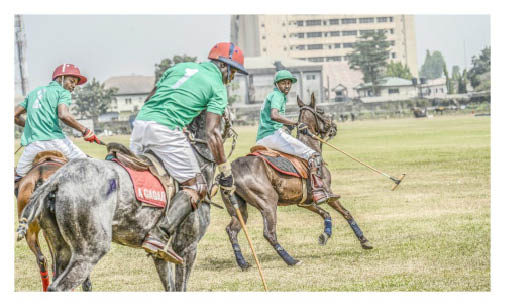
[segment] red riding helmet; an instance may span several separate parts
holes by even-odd
[[[234,68],[240,73],[247,75],[249,73],[245,70],[244,66],[244,56],[242,50],[237,46],[230,42],[220,42],[213,46],[209,53],[208,58],[222,62],[229,65]]]
[[[77,84],[77,85],[81,85],[85,83],[86,83],[87,79],[85,76],[81,75],[80,71],[78,67],[72,64],[62,64],[55,69],[52,75],[52,80],[54,81],[57,77],[62,76],[73,76],[78,78],[79,80]]]

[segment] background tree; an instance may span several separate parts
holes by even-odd
[[[352,51],[347,54],[348,58],[349,67],[354,70],[360,70],[363,75],[363,81],[366,83],[371,82],[374,94],[377,94],[376,87],[382,77],[389,58],[390,50],[389,48],[390,42],[386,40],[387,38],[384,30],[378,30],[380,31],[366,32],[354,43]]]
[[[436,79],[441,77],[444,69],[445,63],[443,56],[440,51],[434,51],[431,55],[428,49],[427,54],[424,63],[421,68],[420,76],[429,79]]]
[[[197,58],[198,57],[192,57],[185,54],[183,55],[175,55],[171,60],[170,58],[162,59],[159,64],[155,64],[155,83],[159,80],[166,70],[179,63],[186,62],[196,62]]]
[[[453,92],[452,87],[452,83],[448,73],[446,65],[444,63],[443,71],[446,82],[447,93],[450,94],[454,93]]]
[[[83,86],[76,89],[73,94],[75,98],[75,104],[72,110],[77,117],[83,119],[92,119],[95,127],[98,121],[98,117],[102,114],[106,113],[111,106],[112,102],[117,101],[114,96],[117,92],[118,88],[105,88],[105,84],[97,81],[93,78],[90,83],[89,81]]]
[[[467,71],[468,70],[464,69],[462,74],[458,80],[458,93],[467,93],[467,88],[466,90],[467,82]]]
[[[480,90],[490,90],[490,81],[491,59],[491,48],[488,46],[483,49],[478,57],[474,56],[472,58],[472,67],[468,73],[468,78],[472,86],[473,87]],[[483,83],[483,86],[478,87]]]
[[[399,62],[395,62],[391,61],[386,67],[386,71],[384,75],[388,77],[396,77],[411,80],[413,77],[411,73],[410,70],[406,64],[404,66],[403,64]]]

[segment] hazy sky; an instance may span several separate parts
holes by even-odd
[[[61,63],[73,63],[80,67],[82,72],[90,79],[94,77],[101,82],[111,76],[136,74],[141,75],[154,75],[154,64],[165,58],[184,53],[195,56],[201,61],[205,60],[210,47],[216,42],[229,40],[229,15],[151,15],[147,16],[121,15],[24,15],[24,20],[27,43],[27,59],[30,89],[47,83],[54,68]],[[466,64],[469,68],[471,56],[478,54],[483,47],[490,44],[490,19],[488,15],[416,15],[417,54],[418,67],[424,62],[426,49],[441,51],[448,65],[449,73],[453,65],[464,66],[464,51],[466,47]],[[18,85],[15,92],[20,93]],[[16,69],[16,80],[19,73]]]

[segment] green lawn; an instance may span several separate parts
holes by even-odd
[[[318,246],[317,239],[323,228],[323,220],[317,215],[296,206],[278,208],[278,241],[293,257],[303,260],[302,266],[288,267],[263,237],[261,216],[256,209],[249,207],[248,229],[261,263],[266,281],[271,291],[490,291],[490,118],[467,115],[415,119],[356,121],[339,124],[338,134],[331,143],[368,164],[395,177],[407,173],[406,179],[396,191],[391,193],[392,181],[369,170],[329,147],[324,147],[324,156],[333,175],[332,190],[342,196],[342,203],[353,215],[367,237],[375,247],[371,250],[362,250],[346,221],[327,205],[321,206],[333,216],[333,236],[326,246]],[[197,259],[189,285],[189,291],[262,291],[262,286],[255,266],[247,272],[239,272],[225,229],[230,219],[226,211],[213,207],[211,211],[211,225],[199,245]],[[91,276],[94,291],[160,291],[162,287],[150,258],[146,257],[143,250],[128,248],[113,244],[111,251],[97,264]],[[40,291],[41,287],[35,258],[23,241],[15,244],[15,291]],[[236,129],[240,136],[232,159],[245,154],[254,143],[256,127],[240,127]],[[87,153],[98,158],[104,158],[106,148],[76,139],[75,143]],[[244,255],[250,263],[255,263],[242,231],[239,236]],[[128,145],[129,136],[103,138],[105,142],[118,141]],[[215,201],[222,203],[217,195]]]

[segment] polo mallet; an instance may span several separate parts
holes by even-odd
[[[391,176],[372,167],[365,164],[358,159],[341,150],[325,141],[318,136],[308,132],[308,135],[313,138],[331,147],[349,157],[371,170],[384,176],[390,179],[395,183],[390,191],[394,191],[399,185],[402,181],[406,175],[407,174],[402,174],[402,176],[398,179],[395,178]]]
[[[265,281],[259,261],[257,257],[250,238],[245,224],[241,213],[239,207],[238,203],[233,193],[229,193],[225,192],[233,206],[234,207],[238,217],[247,239],[255,260],[257,265],[258,269],[264,288],[265,292],[268,292],[267,286]]]

